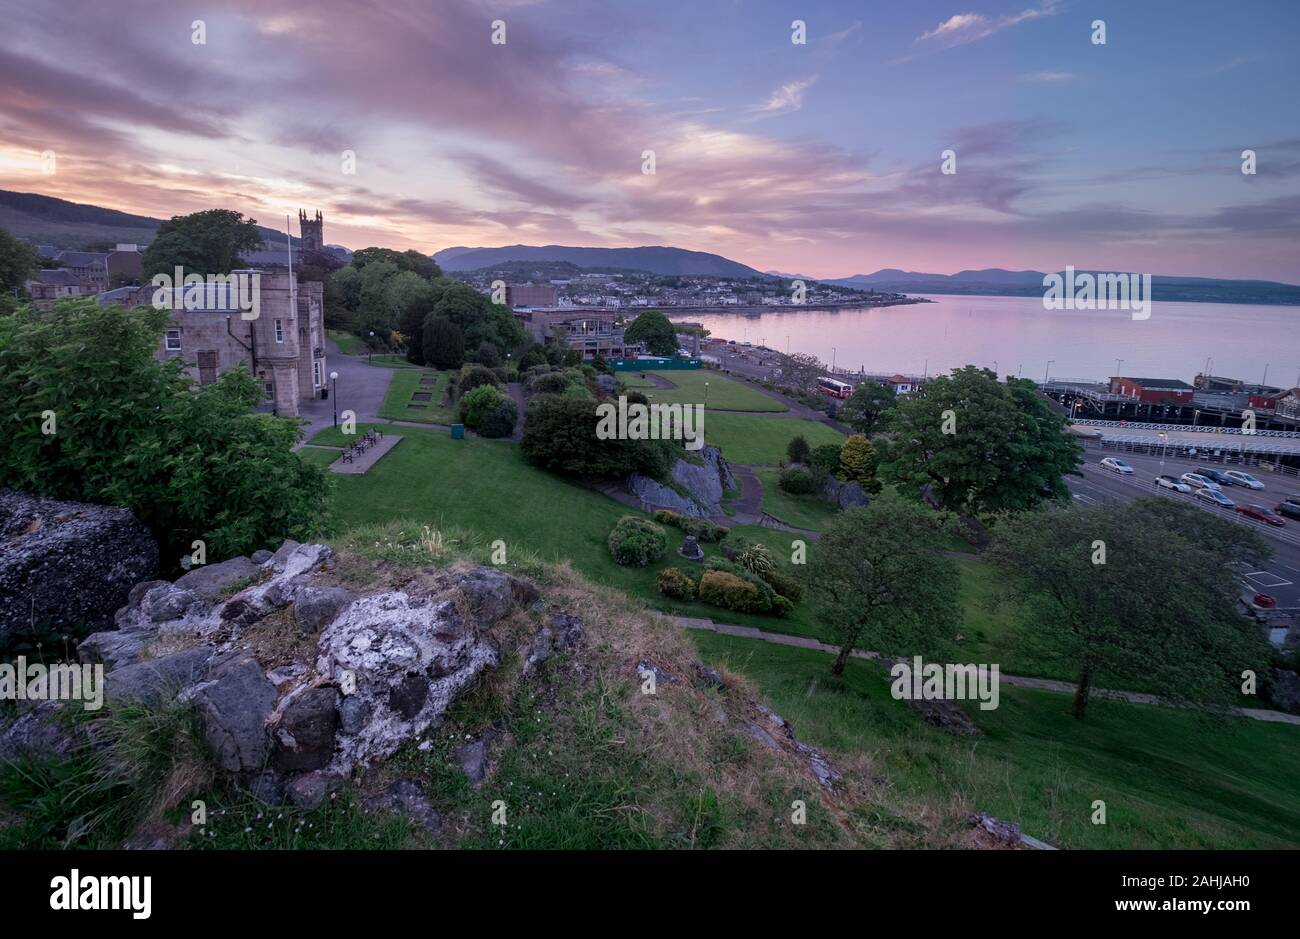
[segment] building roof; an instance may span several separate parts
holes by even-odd
[[[57,256],[58,260],[68,267],[90,267],[96,264],[106,266],[108,253],[77,251],[60,251]]]
[[[34,279],[47,286],[79,286],[80,280],[71,271],[61,268],[56,269],[43,269],[38,271]]]
[[[913,379],[897,373],[889,377],[888,382],[895,384],[902,384],[913,383]]]
[[[1128,376],[1117,376],[1116,380],[1125,381],[1150,390],[1168,390],[1191,391],[1196,390],[1189,384],[1179,379],[1134,377]]]

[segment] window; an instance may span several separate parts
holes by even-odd
[[[275,341],[278,343],[284,343],[284,336],[283,321],[280,319],[274,319]]]
[[[322,386],[323,382],[322,369],[322,364],[320,360],[315,360],[313,363],[313,367],[314,387],[318,388]]]
[[[218,362],[218,356],[215,350],[198,351],[197,358],[197,363],[199,370],[200,385],[214,384],[217,378]]]
[[[169,329],[166,331],[165,346],[166,351],[181,351],[181,329]]]

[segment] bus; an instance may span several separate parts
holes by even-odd
[[[822,377],[818,379],[818,388],[821,393],[840,399],[847,399],[852,394],[853,386],[847,383],[828,377]]]

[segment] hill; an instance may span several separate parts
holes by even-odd
[[[755,269],[715,254],[661,246],[650,246],[631,248],[604,248],[551,245],[544,246],[513,245],[493,248],[452,247],[435,253],[433,257],[444,270],[458,272],[484,269],[516,261],[547,262],[565,262],[587,269],[635,270],[660,275],[708,276],[742,278],[767,276]]]
[[[163,220],[37,194],[0,190],[0,227],[35,244],[50,244],[60,248],[79,249],[98,243],[126,243],[149,244]],[[263,239],[273,245],[284,245],[284,232],[259,225]],[[298,246],[301,240],[294,236],[293,243]]]
[[[1014,271],[994,268],[979,270],[964,270],[951,275],[884,269],[868,275],[856,275],[826,282],[843,286],[906,293],[929,293],[965,295],[1042,296],[1045,272],[1032,270]],[[1300,305],[1300,286],[1261,280],[1240,280],[1162,275],[1152,275],[1153,299],[1168,301]],[[1080,271],[1076,273],[1100,273]]]

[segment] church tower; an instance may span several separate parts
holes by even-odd
[[[300,225],[301,251],[305,252],[322,250],[324,246],[323,231],[323,220],[320,210],[316,211],[314,219],[309,218],[305,212],[300,209],[299,217]]]

